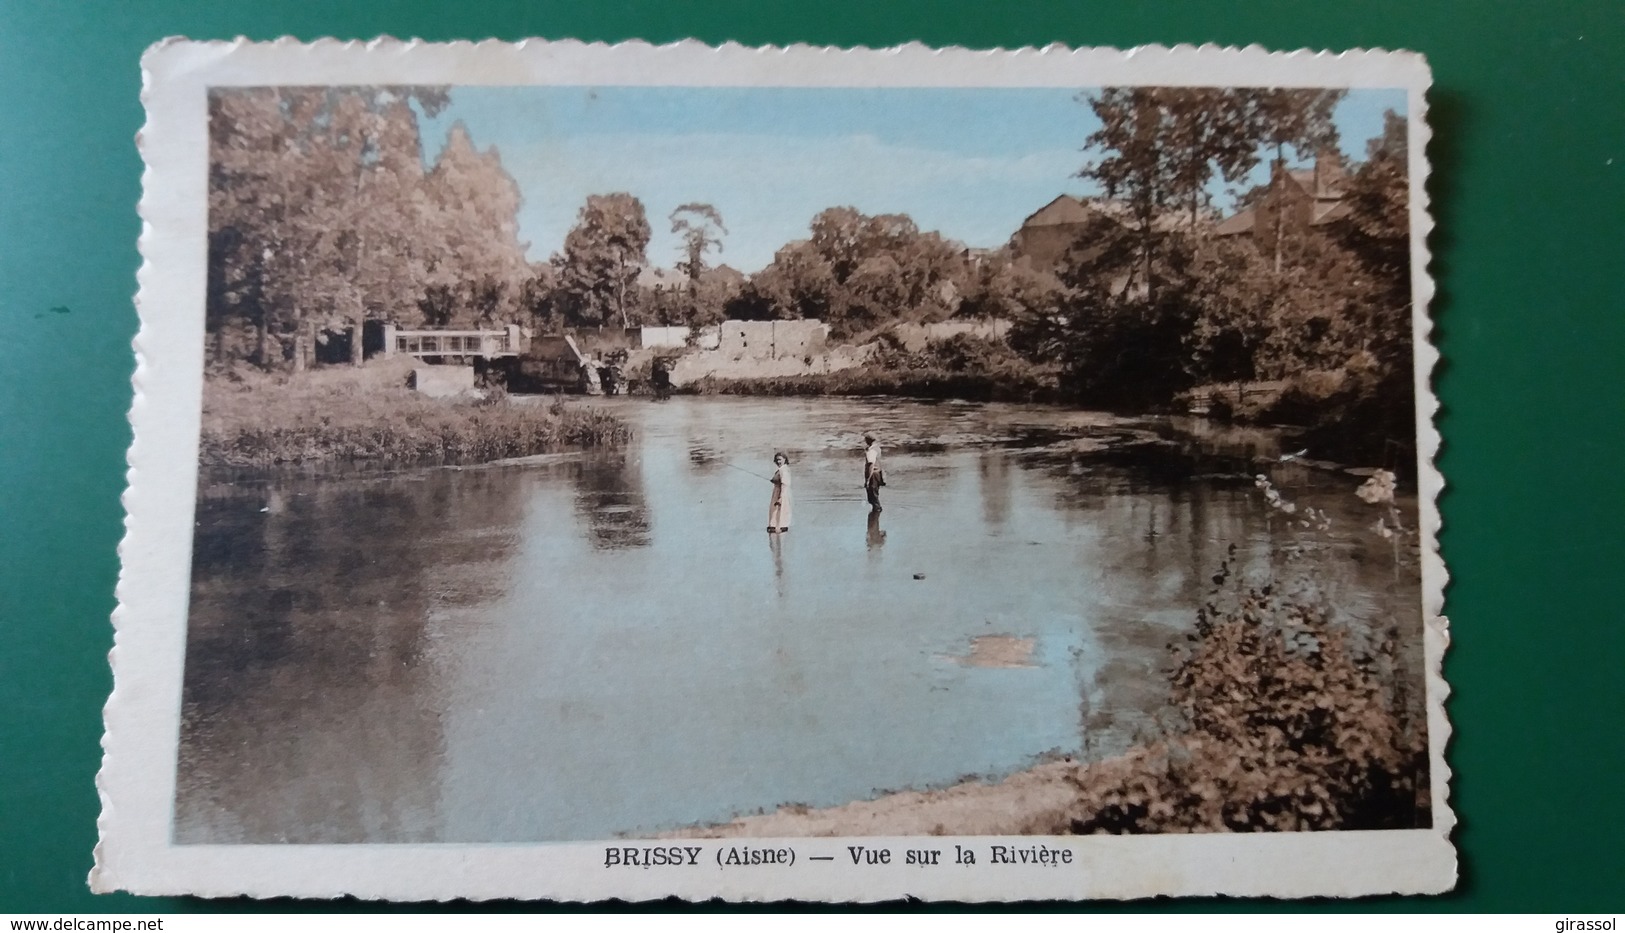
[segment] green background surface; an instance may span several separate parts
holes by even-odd
[[[1134,909],[1349,909],[1447,911],[1618,911],[1625,907],[1625,651],[1625,617],[1617,597],[1625,506],[1625,395],[1618,374],[1625,339],[1625,5],[1609,2],[1152,3],[836,2],[671,4],[650,2],[150,2],[0,3],[0,550],[0,912],[330,909],[347,905],[91,896],[85,884],[96,834],[100,712],[111,683],[108,667],[131,387],[140,164],[133,140],[142,119],[138,55],[164,35],[218,38],[421,36],[425,39],[555,37],[886,46],[905,41],[976,46],[1256,43],[1272,49],[1382,47],[1421,50],[1435,69],[1431,102],[1437,342],[1446,360],[1437,376],[1448,490],[1442,502],[1453,645],[1446,665],[1455,735],[1448,753],[1462,869],[1460,889],[1449,897],[1279,904],[1227,901],[1136,903]]]

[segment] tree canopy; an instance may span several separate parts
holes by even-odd
[[[480,150],[463,125],[454,125],[431,165],[424,164],[418,119],[447,105],[444,88],[381,87],[221,89],[210,93],[209,326],[220,352],[278,360],[274,340],[304,328],[378,319],[445,327],[530,319],[545,327],[625,327],[640,322],[702,326],[724,319],[818,319],[839,339],[869,339],[896,324],[974,318],[1009,320],[1008,345],[1033,365],[1057,369],[1075,397],[1104,404],[1154,404],[1183,389],[1210,383],[1287,379],[1320,372],[1350,400],[1380,399],[1382,430],[1402,435],[1410,397],[1410,250],[1407,122],[1391,112],[1360,163],[1304,196],[1338,201],[1334,222],[1281,236],[1282,198],[1288,149],[1299,159],[1337,148],[1337,89],[1203,88],[1109,88],[1080,97],[1097,118],[1079,174],[1103,190],[1060,269],[1035,268],[1008,249],[971,250],[899,213],[867,214],[853,206],[831,206],[809,219],[806,237],[783,245],[767,266],[747,277],[712,262],[728,232],[721,212],[709,202],[684,202],[666,216],[678,245],[673,275],[648,268],[652,232],[644,204],[628,191],[589,195],[559,250],[545,263],[529,264],[517,230],[522,194],[494,149]],[[1218,237],[1214,194],[1251,176],[1268,159],[1272,182],[1241,197],[1273,226],[1250,236]]]
[[[1333,417],[1403,441],[1411,414],[1408,181],[1404,119],[1389,113],[1381,136],[1368,142],[1366,161],[1296,197],[1332,199],[1343,213],[1282,236],[1285,185],[1284,149],[1320,156],[1338,145],[1332,114],[1343,91],[1318,89],[1111,88],[1085,99],[1102,124],[1085,142],[1090,156],[1080,174],[1097,182],[1122,210],[1097,212],[1059,275],[1061,286],[1051,307],[1018,318],[1010,340],[1028,353],[1061,361],[1071,388],[1080,396],[1111,404],[1152,404],[1188,387],[1223,382],[1282,380],[1296,384],[1312,373],[1327,390],[1303,403],[1319,421]],[[1236,183],[1266,159],[1272,159],[1272,182],[1248,200],[1272,226],[1249,237],[1217,237],[1201,212],[1217,182]]]
[[[631,194],[620,192],[588,197],[564,243],[562,251],[553,257],[555,304],[564,321],[578,325],[598,326],[614,321],[625,327],[631,324],[631,310],[636,301],[636,281],[640,270],[646,263],[651,231],[642,202]]]
[[[502,303],[516,300],[520,284],[529,274],[515,224],[520,194],[494,151],[478,152],[462,127],[454,127],[434,166],[424,170],[417,113],[435,115],[447,104],[442,87],[374,87],[218,89],[210,93],[210,176],[208,323],[221,354],[260,355],[268,364],[278,358],[266,341],[309,324],[328,325],[378,318],[401,320],[494,317]],[[228,347],[223,331],[257,331],[258,347]]]
[[[706,203],[691,202],[679,206],[670,214],[671,232],[681,237],[680,249],[682,256],[676,268],[688,277],[691,283],[697,283],[706,270],[705,255],[713,250],[720,252],[723,247],[721,237],[728,233],[720,212],[713,206]]]

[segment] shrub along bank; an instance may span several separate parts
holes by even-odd
[[[361,369],[330,369],[290,375],[267,374],[245,367],[210,376],[205,386],[199,463],[207,467],[264,467],[278,464],[359,461],[394,464],[472,463],[529,455],[571,447],[591,447],[625,441],[631,431],[621,420],[592,407],[515,403],[499,390],[488,390],[484,397],[455,400],[431,399],[404,387],[404,372],[397,367],[369,367]]]
[[[1072,777],[1079,797],[1065,824],[1051,827],[1052,832],[1105,833],[1416,828],[1429,825],[1427,749],[1423,729],[1405,719],[1402,700],[1384,687],[1379,668],[1392,660],[1392,640],[1358,651],[1318,604],[1285,596],[1273,585],[1222,587],[1231,572],[1227,562],[1216,576],[1221,587],[1198,613],[1197,626],[1182,650],[1171,681],[1171,702],[1180,724],[1165,742],[1135,750],[1135,768],[1083,768]]]

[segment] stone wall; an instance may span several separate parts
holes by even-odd
[[[468,365],[425,365],[412,368],[411,385],[415,390],[432,398],[447,398],[470,392],[474,389],[475,376],[473,367]]]
[[[647,349],[680,349],[688,346],[693,329],[687,326],[645,326],[640,328],[639,347]],[[720,335],[716,327],[702,328],[697,336],[695,345],[703,349],[717,349]]]
[[[680,386],[708,376],[730,379],[754,379],[804,375],[833,372],[858,366],[866,362],[873,351],[872,345],[829,347],[814,353],[792,356],[787,354],[772,358],[747,355],[737,356],[718,351],[690,352],[677,360],[671,372],[673,384]]]
[[[814,320],[759,321],[730,321],[717,325],[719,353],[737,359],[751,358],[769,360],[789,357],[798,359],[821,353],[827,345],[828,327],[823,322]]]

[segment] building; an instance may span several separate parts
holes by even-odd
[[[1326,149],[1319,153],[1311,169],[1289,170],[1279,160],[1273,164],[1271,182],[1252,208],[1237,213],[1218,224],[1213,231],[1218,236],[1251,236],[1262,253],[1275,254],[1277,241],[1302,235],[1309,230],[1333,225],[1349,216],[1350,210],[1344,199],[1346,174],[1340,153],[1335,149]]]
[[[1058,268],[1081,234],[1094,219],[1096,211],[1085,199],[1063,194],[1028,216],[1012,237],[1010,244],[1011,253],[1016,259],[1039,269],[1053,269]]]
[[[1123,225],[1131,222],[1131,208],[1126,202],[1110,198],[1061,195],[1027,217],[1009,242],[1012,257],[1036,270],[1055,271],[1064,266],[1068,254],[1083,244],[1089,229],[1097,228],[1104,219]],[[1168,230],[1189,223],[1189,214],[1171,213],[1157,217],[1153,222],[1153,229]]]

